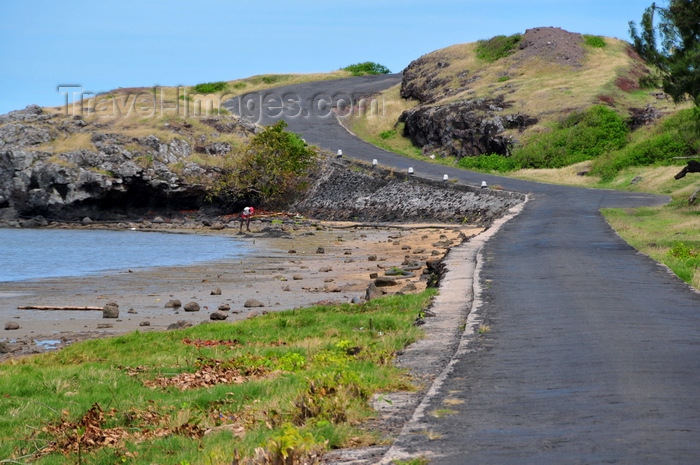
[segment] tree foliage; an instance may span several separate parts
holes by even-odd
[[[643,13],[639,30],[633,21],[629,21],[630,33],[634,47],[641,57],[658,68],[662,76],[663,88],[677,103],[685,100],[688,95],[700,107],[700,0],[669,0],[668,7],[660,7],[654,3]]]
[[[363,63],[352,64],[341,69],[348,71],[354,76],[368,75],[389,74],[391,71],[386,67],[380,64],[373,62],[361,62]]]
[[[253,137],[228,160],[217,183],[212,187],[211,197],[242,199],[265,205],[274,206],[294,198],[304,186],[309,171],[316,165],[317,153],[315,149],[308,146],[298,135],[283,130],[288,125],[281,119]]]

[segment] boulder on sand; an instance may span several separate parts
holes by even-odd
[[[103,308],[103,318],[118,318],[119,316],[119,307],[117,303],[115,302],[108,302]]]

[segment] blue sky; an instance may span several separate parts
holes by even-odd
[[[85,0],[1,0],[0,8],[0,114],[35,103],[45,106],[62,104],[65,98],[57,89],[58,85],[77,84],[90,92],[103,92],[119,87],[170,85],[192,85],[202,82],[229,80],[267,73],[299,73],[331,71],[356,62],[375,61],[397,73],[421,55],[453,44],[470,42],[500,34],[507,35],[540,25],[562,27],[568,31],[617,37],[628,41],[628,20],[638,21],[651,0],[443,0],[424,1],[404,0],[303,0],[291,1],[265,0],[238,2],[231,0],[202,0],[198,1],[152,0],[89,1]]]

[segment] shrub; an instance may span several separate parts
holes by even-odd
[[[516,51],[518,45],[522,39],[522,34],[515,34],[510,36],[499,35],[487,40],[481,40],[477,42],[476,50],[476,54],[478,58],[491,63],[499,59],[510,55]]]
[[[220,92],[224,91],[228,88],[226,82],[221,81],[217,82],[201,83],[194,86],[194,92],[202,94],[208,94]]]
[[[390,138],[394,137],[397,133],[398,132],[394,129],[390,130],[383,131],[379,133],[379,137],[384,140],[390,139]]]
[[[458,166],[462,168],[476,171],[489,172],[499,172],[503,173],[516,170],[520,168],[516,160],[512,157],[496,154],[465,157],[459,160]]]
[[[315,164],[317,159],[317,152],[310,147],[296,134],[284,131],[286,123],[281,119],[275,124],[266,128],[254,137],[237,152],[237,157],[229,158],[220,178],[210,191],[209,197],[243,198],[254,200],[260,204],[272,205],[293,199],[305,183],[306,175]]]
[[[510,77],[506,75],[502,76],[497,79],[497,82],[505,82],[511,79],[510,78]]]
[[[623,148],[627,142],[628,128],[621,116],[613,110],[603,106],[594,106],[585,111],[574,113],[556,127],[550,132],[537,135],[532,137],[527,144],[515,150],[513,157],[518,165],[522,168],[559,168],[586,160],[593,159],[608,151]]]
[[[598,48],[602,48],[606,46],[606,42],[604,38],[600,36],[590,35],[583,35],[584,40],[585,44],[591,47]]]
[[[658,126],[657,130],[648,136],[619,150],[612,151],[594,161],[591,168],[591,174],[599,175],[605,180],[611,179],[623,169],[634,166],[684,164],[683,160],[675,161],[673,157],[682,157],[694,154],[700,145],[700,135],[697,131],[694,108],[682,111],[668,119]]]
[[[262,82],[266,84],[272,84],[278,81],[279,81],[280,77],[276,75],[271,75],[267,76],[263,76],[262,78]]]
[[[389,69],[382,65],[374,62],[361,62],[363,63],[352,64],[341,69],[350,72],[354,76],[388,74],[392,72]]]

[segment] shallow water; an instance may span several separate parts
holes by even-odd
[[[189,265],[206,261],[236,258],[248,253],[250,249],[246,243],[231,237],[136,231],[26,229],[0,229],[0,282],[57,277],[67,277],[84,276],[100,272],[167,266]]]

